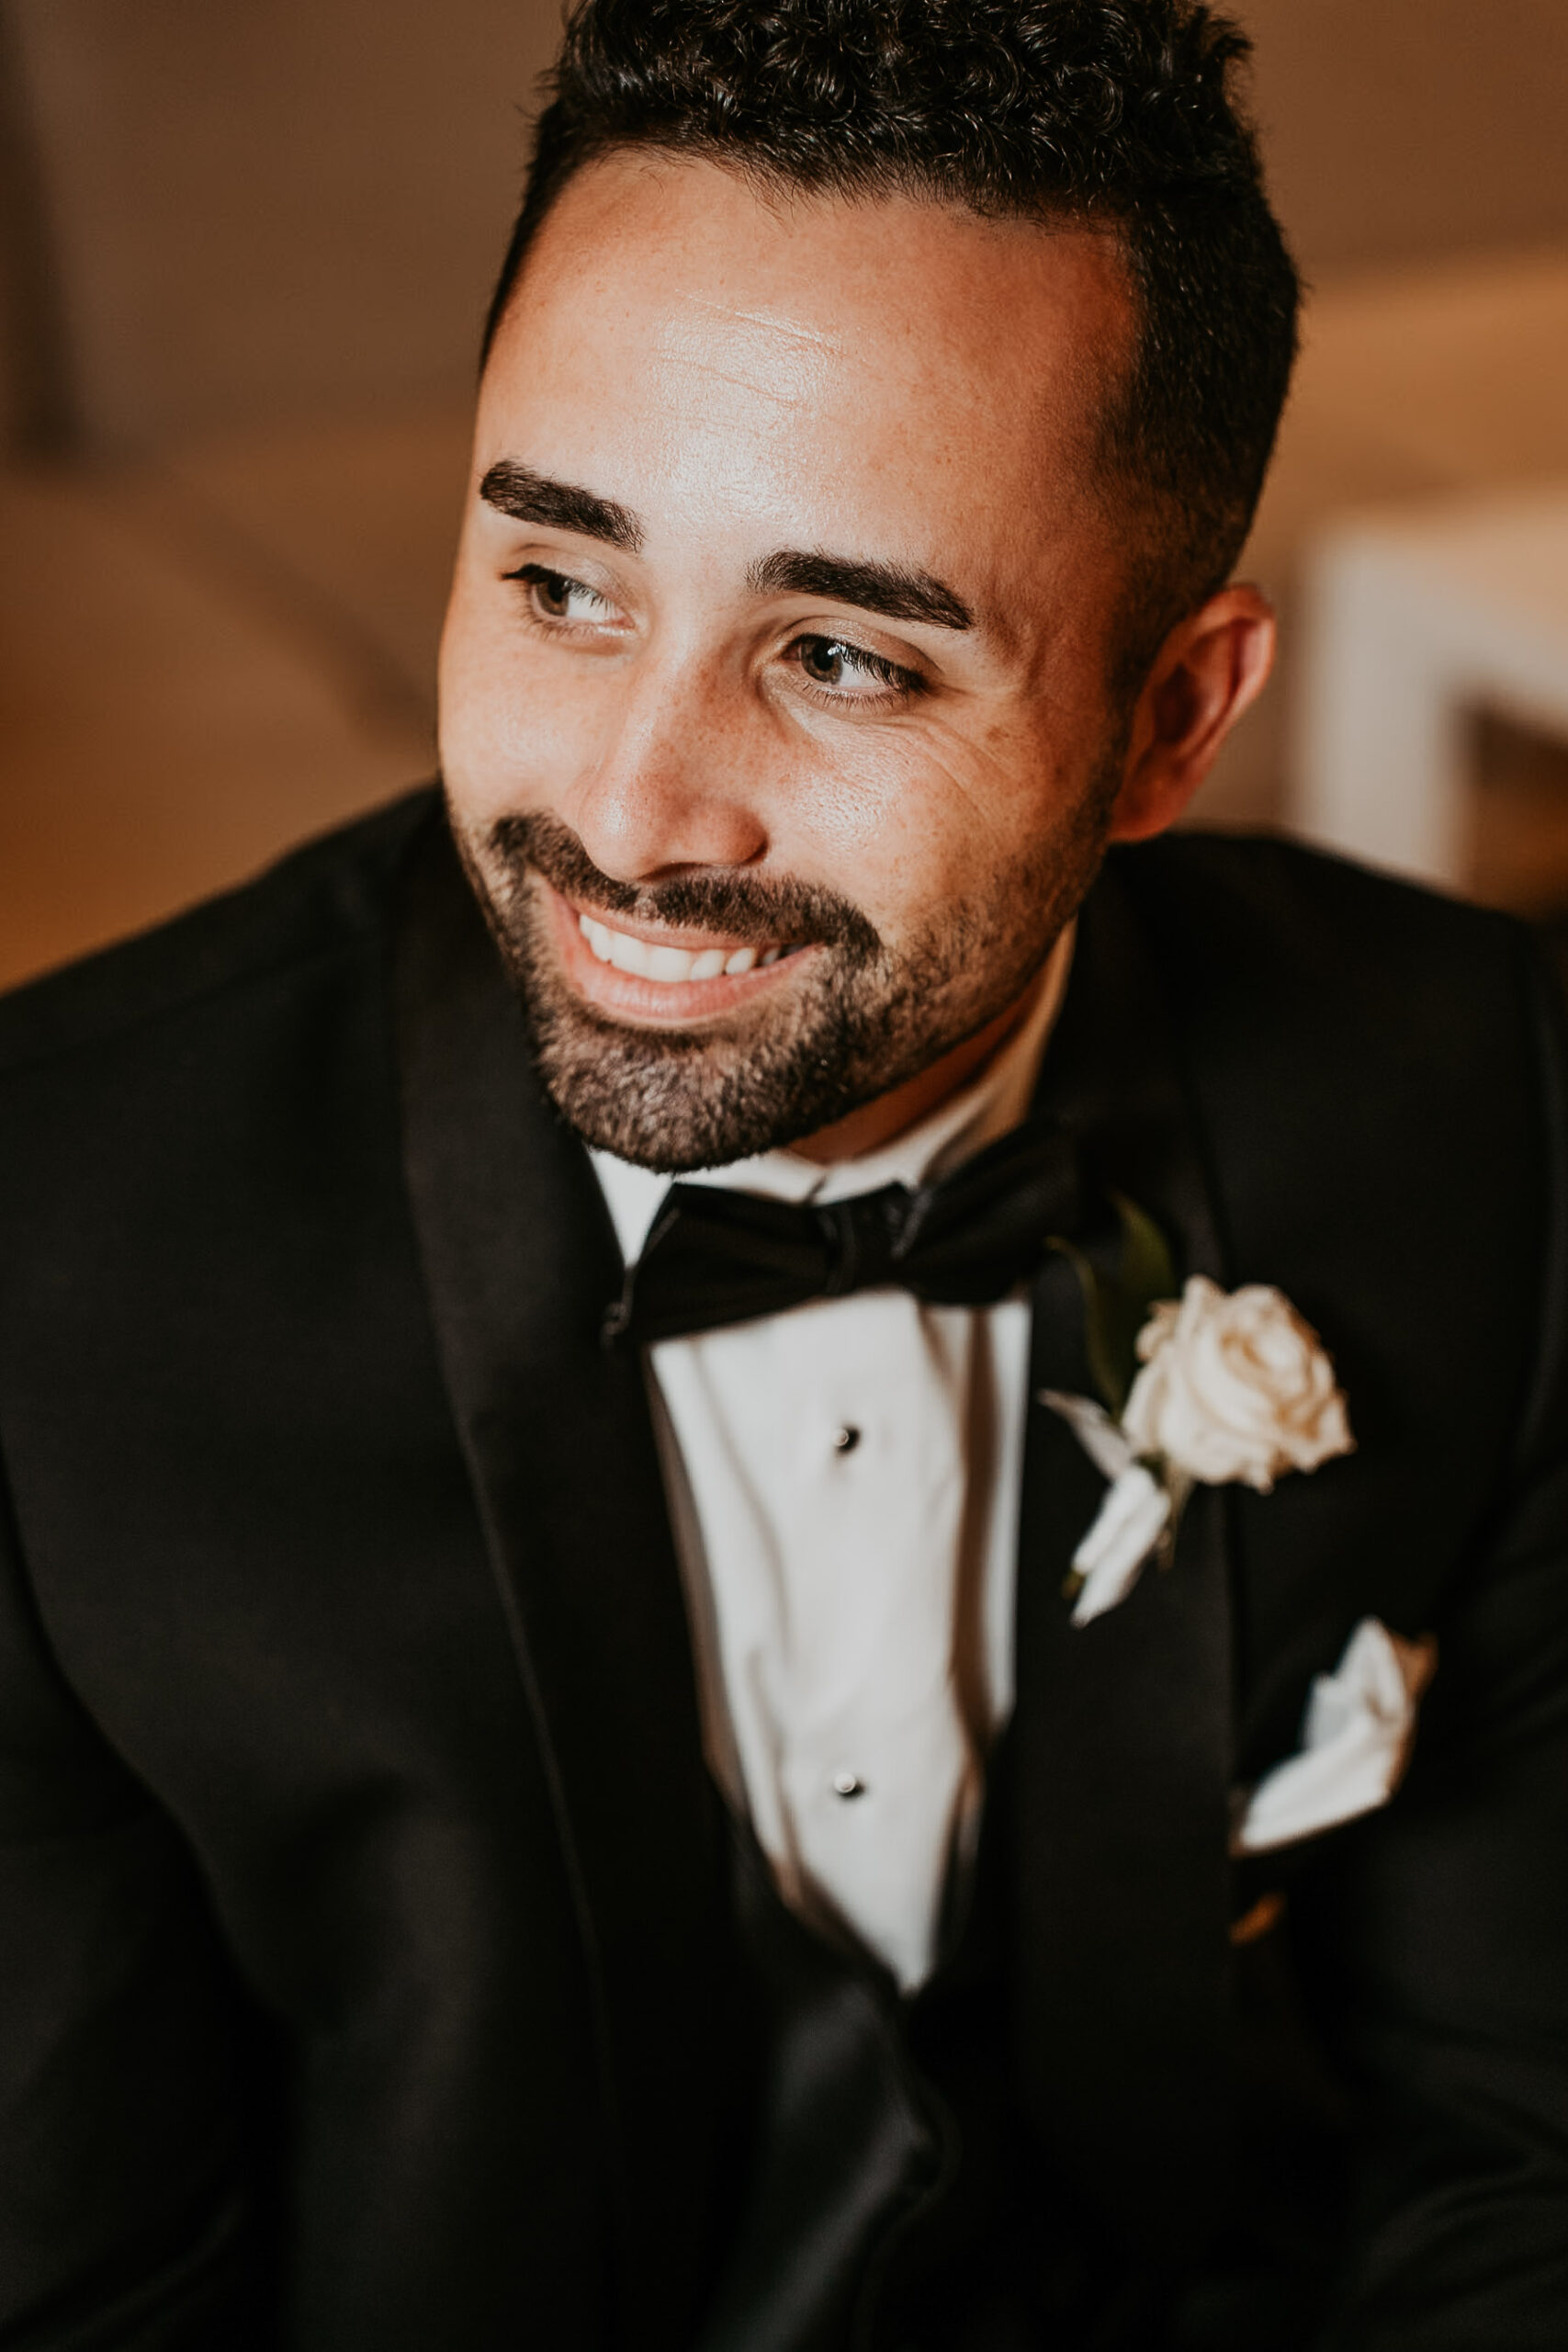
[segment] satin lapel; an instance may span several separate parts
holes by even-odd
[[[716,1801],[702,1764],[690,1647],[639,1358],[600,1347],[599,1318],[621,1283],[619,1253],[586,1155],[541,1095],[528,1060],[521,1016],[443,825],[416,849],[397,951],[407,1172],[444,1367],[523,1681],[549,1773],[599,2015],[604,2091],[638,2343],[681,2341],[704,2255],[705,2175],[711,2165],[728,1883]]]
[[[1063,1588],[1074,1549],[1097,1511],[1105,1486],[1060,1418],[1031,1397],[1021,1516],[1016,1720],[1021,2058],[1031,2108],[1066,2181],[1081,2190],[1112,2231],[1154,2256],[1191,2253],[1223,2206],[1229,1894],[1226,1849],[1232,1713],[1226,1514],[1221,1492],[1201,1488],[1189,1507],[1169,1572],[1147,1569],[1128,1601],[1082,1630],[1071,1628]],[[1047,1058],[1041,1100],[1077,1135],[1087,1172],[1149,1210],[1173,1243],[1180,1272],[1224,1273],[1201,1155],[1145,947],[1112,866],[1083,911],[1070,992]],[[1069,1267],[1050,1261],[1035,1298],[1032,1385],[1090,1394],[1078,1292]]]

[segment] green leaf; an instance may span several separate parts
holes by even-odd
[[[1111,1195],[1122,1231],[1118,1279],[1108,1298],[1106,1312],[1106,1344],[1124,1401],[1138,1370],[1136,1342],[1156,1301],[1174,1295],[1175,1277],[1170,1250],[1154,1219],[1123,1194]]]
[[[1046,1246],[1067,1259],[1077,1279],[1084,1305],[1086,1355],[1093,1385],[1109,1412],[1120,1419],[1137,1371],[1136,1341],[1155,1302],[1176,1295],[1176,1277],[1170,1249],[1155,1220],[1125,1196],[1112,1192],[1111,1196],[1122,1234],[1116,1279],[1106,1278],[1077,1246],[1062,1237],[1051,1237]]]
[[[1044,1246],[1066,1258],[1078,1281],[1084,1306],[1086,1355],[1091,1380],[1107,1409],[1119,1419],[1124,1406],[1130,1382],[1122,1379],[1116,1331],[1120,1309],[1117,1295],[1078,1246],[1062,1237],[1050,1237]]]
[[[1176,1274],[1169,1245],[1151,1216],[1124,1195],[1113,1192],[1111,1196],[1123,1231],[1121,1270],[1121,1283],[1130,1306],[1136,1301],[1142,1324],[1155,1302],[1177,1296]]]

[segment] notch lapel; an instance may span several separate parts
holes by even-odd
[[[723,1967],[728,1932],[728,1885],[717,1802],[703,1765],[689,1637],[639,1356],[600,1346],[600,1317],[621,1284],[620,1253],[586,1153],[545,1099],[533,1072],[521,1012],[443,823],[434,822],[412,850],[396,954],[407,1176],[446,1379],[552,1795],[595,2004],[609,2160],[626,2267],[625,2317],[642,2345],[679,2344],[688,2332],[705,2259],[722,2077]]]
[[[1146,1570],[1127,1601],[1081,1630],[1071,1627],[1063,1589],[1074,1549],[1096,1513],[1105,1485],[1064,1422],[1037,1398],[1043,1386],[1090,1394],[1079,1295],[1070,1267],[1055,1256],[1037,1283],[1021,1532],[1016,1716],[1019,2045],[1025,2096],[1063,2180],[1079,2189],[1114,2237],[1155,2257],[1191,2254],[1223,2209],[1229,1896],[1226,1849],[1232,1708],[1225,1498],[1210,1487],[1192,1496],[1169,1571]],[[1180,1272],[1224,1276],[1216,1222],[1153,967],[1112,861],[1082,912],[1072,984],[1043,1073],[1041,1101],[1077,1136],[1090,1190],[1114,1186],[1150,1213],[1171,1241]]]

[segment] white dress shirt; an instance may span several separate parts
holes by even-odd
[[[987,1309],[923,1306],[908,1292],[888,1287],[654,1346],[648,1353],[666,1480],[693,1623],[708,1758],[732,1803],[748,1814],[785,1900],[818,1925],[850,1930],[912,1989],[934,1965],[949,1873],[974,1843],[987,1746],[1011,1708],[1013,1593],[1027,1380],[1029,1304],[1021,1294]],[[1032,1013],[977,1078],[886,1148],[825,1166],[784,1150],[682,1179],[800,1202],[829,1202],[899,1182],[912,1189],[949,1171],[1016,1125],[1026,1113],[1071,963],[1070,930],[1052,956]],[[596,1151],[593,1159],[628,1264],[639,1254],[670,1180]]]

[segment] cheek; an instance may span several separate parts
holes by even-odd
[[[480,827],[504,813],[551,806],[566,792],[592,752],[592,715],[581,695],[551,692],[537,659],[491,597],[470,596],[459,583],[453,595],[442,639],[439,668],[439,743],[443,775],[453,801],[468,822]]]
[[[817,741],[804,758],[781,763],[767,815],[770,863],[776,871],[825,886],[850,899],[890,942],[919,924],[921,912],[951,867],[953,851],[948,792],[928,759],[895,735],[871,736],[867,729],[846,743]]]
[[[945,908],[986,904],[1000,881],[1030,863],[1072,817],[1073,785],[1050,744],[1028,729],[998,729],[973,738],[936,729],[885,743],[876,758],[848,765],[822,783],[813,812],[812,845],[823,879],[850,893],[890,941],[922,931]]]

